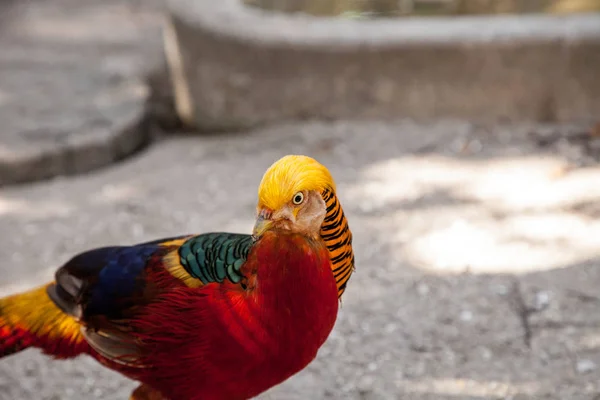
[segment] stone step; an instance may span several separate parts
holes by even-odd
[[[30,181],[85,172],[110,164],[133,153],[149,141],[149,130],[144,121],[145,107],[149,93],[143,74],[160,53],[161,34],[160,27],[161,10],[159,1],[110,0],[101,2],[88,0],[33,0],[24,2],[4,3],[0,8],[2,19],[0,26],[0,106],[0,185]]]

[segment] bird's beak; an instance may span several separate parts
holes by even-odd
[[[256,220],[255,223],[253,230],[252,236],[256,239],[260,238],[263,234],[266,231],[270,229],[273,223],[274,222],[270,219],[266,218],[263,214],[259,214],[259,215]]]

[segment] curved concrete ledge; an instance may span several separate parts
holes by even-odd
[[[151,122],[147,119],[150,106],[149,88],[143,77],[149,66],[154,64],[161,42],[161,12],[145,2],[143,8],[130,9],[127,1],[117,0],[102,3],[61,0],[49,0],[42,2],[29,2],[13,14],[13,18],[0,26],[0,117],[3,126],[0,132],[0,186],[86,172],[108,165],[132,154],[151,140]],[[0,4],[0,14],[5,11]]]
[[[165,34],[165,42],[179,115],[186,123],[208,129],[227,129],[245,127],[277,120],[302,118],[447,117],[492,120],[496,119],[562,121],[600,116],[600,14],[463,17],[443,18],[386,19],[361,21],[266,12],[245,6],[238,0],[169,0],[170,18]]]
[[[61,129],[50,124],[31,130],[16,130],[5,133],[1,140],[0,163],[0,187],[4,185],[29,182],[51,178],[58,176],[80,174],[109,165],[134,153],[150,142],[151,134],[146,118],[145,96],[135,95],[125,100],[114,98],[114,107],[98,110],[90,116],[77,118],[73,112],[63,109],[58,112],[56,117],[64,121]]]

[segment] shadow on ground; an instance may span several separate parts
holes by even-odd
[[[600,363],[600,300],[596,294],[600,279],[600,226],[595,205],[600,199],[600,169],[592,164],[578,169],[572,149],[542,149],[530,138],[531,126],[509,126],[486,129],[456,121],[422,124],[409,121],[290,124],[233,136],[175,137],[155,145],[144,154],[112,168],[78,177],[0,191],[0,260],[0,292],[4,294],[50,279],[54,268],[78,250],[114,243],[132,243],[181,233],[220,230],[248,232],[252,225],[257,186],[265,169],[280,156],[291,153],[310,154],[329,166],[338,184],[338,191],[355,237],[357,270],[350,283],[336,328],[316,360],[305,371],[260,398],[289,400],[300,399],[593,399],[600,395],[596,366]],[[133,385],[87,360],[51,362],[32,350],[0,362],[0,399],[91,398],[125,398]]]

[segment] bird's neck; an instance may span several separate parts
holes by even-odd
[[[348,281],[354,269],[354,255],[352,245],[352,234],[340,203],[335,194],[328,190],[324,190],[321,195],[326,204],[327,210],[321,229],[320,234],[326,245],[329,252],[332,267],[338,290],[338,296],[341,296],[345,290]]]
[[[260,326],[256,331],[255,337],[260,337],[262,331],[266,336],[277,337],[281,349],[280,356],[286,359],[293,355],[300,364],[309,362],[315,355],[317,350],[326,339],[334,325],[338,312],[337,290],[330,264],[328,251],[323,242],[298,234],[283,232],[270,232],[264,235],[253,249],[250,264],[257,266],[256,281],[249,296],[255,303],[260,305],[260,311],[256,320]]]

